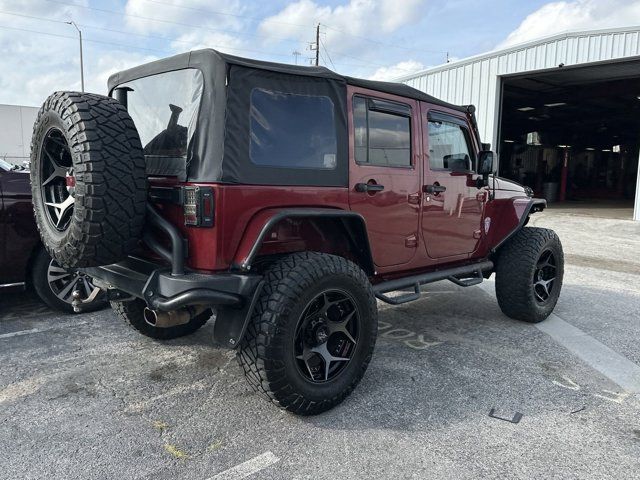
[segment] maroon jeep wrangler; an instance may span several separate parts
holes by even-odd
[[[117,73],[109,79],[109,96],[57,91],[46,100],[35,123],[32,148],[32,180],[35,216],[44,243],[53,257],[66,268],[83,268],[107,294],[115,311],[145,336],[167,340],[194,332],[215,313],[214,340],[236,350],[238,360],[253,388],[281,407],[299,414],[317,414],[341,402],[362,378],[372,355],[377,333],[377,299],[395,305],[419,299],[421,285],[445,279],[462,286],[476,285],[495,272],[497,299],[504,314],[516,319],[537,323],[549,315],[557,302],[563,278],[563,251],[558,237],[550,230],[525,227],[530,214],[546,207],[528,189],[492,175],[494,155],[480,140],[472,106],[453,106],[402,84],[377,82],[342,76],[326,69],[277,64],[240,58],[202,49]],[[77,291],[76,306],[88,301]]]

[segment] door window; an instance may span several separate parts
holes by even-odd
[[[430,170],[469,171],[474,171],[475,163],[474,155],[469,143],[469,137],[467,129],[461,125],[453,121],[431,119],[428,121],[429,155]]]
[[[411,160],[410,107],[392,102],[368,99],[361,97],[353,97],[353,111],[355,146],[355,159],[358,164],[391,167],[411,167]]]

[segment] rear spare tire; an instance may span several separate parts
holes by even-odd
[[[146,191],[145,161],[138,133],[131,118],[123,105],[111,98],[99,95],[73,92],[56,92],[46,100],[39,112],[34,127],[31,149],[31,177],[34,211],[37,225],[44,244],[50,255],[65,268],[89,267],[115,263],[131,252],[139,240],[144,223]]]

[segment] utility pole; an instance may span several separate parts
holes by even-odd
[[[298,57],[303,54],[297,50],[294,50],[292,53],[295,59],[295,64],[298,65]]]
[[[74,21],[64,22],[75,27],[79,34],[79,40],[80,62],[81,85],[81,90],[84,94],[85,89],[84,88],[84,82],[83,55],[83,51],[82,32]]]
[[[320,44],[320,23],[318,23],[316,29],[316,41],[315,45],[316,45],[315,66],[319,66],[319,62]]]

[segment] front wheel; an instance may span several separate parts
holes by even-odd
[[[496,275],[496,295],[501,310],[508,316],[515,319],[533,323],[537,323],[547,318],[554,309],[559,297],[563,281],[564,267],[564,258],[561,242],[554,231],[542,228],[526,227],[513,236],[501,249],[497,260]]]
[[[307,252],[289,255],[274,263],[265,274],[265,286],[240,347],[237,357],[250,385],[281,408],[300,415],[313,415],[328,410],[343,401],[360,381],[366,370],[371,358],[377,334],[377,306],[371,285],[365,273],[355,264],[341,257],[318,253]]]

